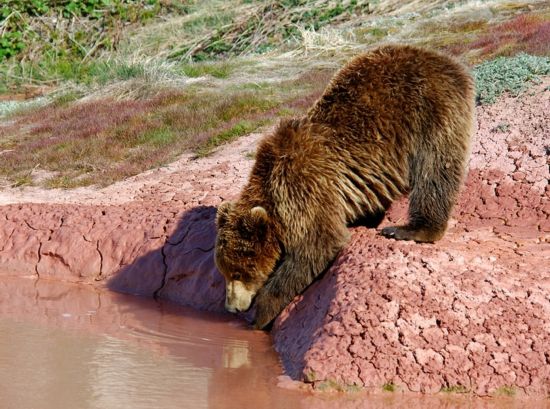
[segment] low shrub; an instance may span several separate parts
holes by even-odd
[[[477,99],[479,104],[489,104],[494,102],[503,92],[508,92],[516,96],[520,94],[526,88],[529,83],[535,83],[540,81],[540,76],[550,74],[550,57],[533,56],[522,53],[514,57],[499,57],[495,59],[476,66],[473,73],[475,78],[477,90]]]

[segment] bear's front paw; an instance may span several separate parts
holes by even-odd
[[[413,240],[419,242],[427,242],[432,243],[440,239],[443,235],[445,231],[445,226],[441,227],[423,228],[414,228],[406,225],[404,226],[389,226],[382,229],[380,233],[386,237],[398,240]]]
[[[270,323],[274,320],[284,307],[284,302],[280,298],[276,297],[269,293],[260,291],[256,298],[255,303],[255,309],[256,313],[255,316],[254,325],[253,323],[255,329],[266,329]]]

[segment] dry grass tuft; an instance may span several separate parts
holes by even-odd
[[[195,23],[198,27],[202,27],[201,36],[194,36],[186,41],[179,40],[177,48],[169,53],[169,58],[181,58],[187,60],[199,61],[215,57],[263,52],[277,48],[292,42],[303,27],[311,28],[317,30],[330,23],[337,23],[349,20],[354,16],[371,13],[371,1],[367,0],[286,0],[284,1],[260,1],[256,2],[246,1],[229,9],[215,12],[216,17],[225,16],[227,23],[220,25],[210,24],[204,17],[189,21],[188,24]]]
[[[310,30],[300,27],[299,31],[302,41],[296,51],[301,52],[307,56],[314,56],[319,57],[327,54],[331,55],[342,54],[347,54],[353,52],[360,52],[361,49],[364,49],[364,45],[357,42],[353,31],[333,28],[324,28],[318,31]]]

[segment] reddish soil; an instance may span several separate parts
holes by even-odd
[[[542,398],[550,396],[550,123],[550,78],[520,98],[503,97],[496,105],[478,108],[478,127],[467,180],[446,237],[436,244],[417,244],[384,239],[374,229],[354,228],[351,241],[326,274],[291,304],[276,321],[273,331],[274,342],[289,376],[294,379],[305,380],[318,389],[356,384],[376,391],[389,384],[402,391],[433,393],[447,387],[467,389],[474,395],[512,394]],[[245,155],[252,150],[260,135],[250,135],[204,159],[184,158],[171,167],[134,178],[128,185],[118,184],[98,192],[87,191],[81,200],[71,192],[52,198],[52,192],[28,191],[0,195],[1,206],[0,247],[0,274],[46,278],[99,285],[126,292],[166,298],[191,307],[214,311],[223,311],[224,283],[213,263],[215,205],[238,195],[253,162]],[[395,204],[384,225],[406,218],[406,201]]]

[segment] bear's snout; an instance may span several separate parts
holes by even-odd
[[[246,287],[241,281],[231,281],[227,283],[226,289],[226,293],[225,306],[226,310],[233,313],[246,311],[250,308],[255,292],[248,289]]]

